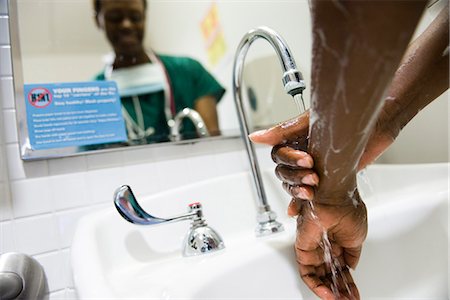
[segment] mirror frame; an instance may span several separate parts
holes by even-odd
[[[226,130],[227,134],[217,136],[184,140],[171,142],[154,143],[142,145],[124,146],[113,147],[106,149],[78,151],[77,147],[68,147],[36,150],[31,148],[29,137],[29,133],[26,112],[26,107],[24,101],[24,79],[22,58],[21,53],[18,12],[18,5],[16,0],[8,0],[9,22],[9,28],[11,48],[14,90],[14,100],[16,111],[16,122],[18,134],[19,146],[21,159],[25,161],[40,160],[101,153],[131,149],[137,149],[145,147],[152,147],[190,144],[202,142],[208,142],[216,140],[241,139],[241,130],[238,128],[234,130]]]

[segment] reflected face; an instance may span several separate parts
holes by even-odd
[[[145,29],[145,8],[143,0],[116,0],[112,1],[108,0],[100,0],[100,9],[97,18],[98,25],[104,30],[108,39],[117,55],[121,55],[127,57],[136,55],[138,53],[143,51],[143,45],[142,45]]]

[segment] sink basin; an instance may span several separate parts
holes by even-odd
[[[316,299],[298,276],[293,248],[296,224],[295,219],[288,218],[285,213],[289,198],[271,169],[262,172],[268,198],[272,207],[285,227],[285,231],[268,237],[255,238],[256,215],[254,204],[255,195],[249,173],[240,173],[209,180],[138,199],[146,211],[159,217],[168,217],[185,212],[189,203],[201,201],[207,223],[222,235],[227,249],[210,254],[186,258],[181,255],[182,242],[189,226],[189,221],[148,227],[130,224],[123,219],[114,208],[111,200],[111,208],[85,216],[78,224],[72,245],[71,256],[75,287],[80,298],[217,299]],[[353,273],[363,299],[372,298],[409,298],[448,299],[448,164],[427,164],[423,165],[373,165],[360,174],[358,183],[369,210],[369,232],[357,270]]]

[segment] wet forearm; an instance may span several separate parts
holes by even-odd
[[[412,2],[390,1],[371,2],[357,1],[312,1],[313,39],[312,88],[312,101],[310,125],[310,153],[314,156],[316,170],[321,178],[316,200],[323,203],[336,204],[333,199],[348,198],[349,189],[355,187],[355,176],[359,159],[362,154],[377,116],[382,104],[380,100],[401,59],[424,7],[424,2],[416,1]],[[385,21],[380,22],[381,15]]]
[[[449,85],[449,55],[448,51],[449,41],[449,25],[448,4],[421,35],[415,40],[411,44],[400,65],[388,90],[383,111],[383,116],[386,120],[379,121],[382,131],[389,132],[395,138],[399,132],[418,112],[448,89]]]

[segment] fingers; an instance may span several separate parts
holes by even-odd
[[[344,255],[344,259],[346,263],[350,268],[355,269],[357,265],[361,254],[362,246],[355,248],[346,248],[343,254]]]
[[[302,206],[302,201],[298,199],[294,198],[292,198],[292,199],[288,206],[287,213],[289,217],[294,217],[300,214]]]
[[[339,294],[338,299],[348,299],[352,300],[356,299],[360,299],[359,292],[347,266],[336,270],[338,272],[334,273],[325,270],[327,269],[324,264],[315,266],[304,264],[297,258],[299,274],[304,282],[316,295],[322,299],[336,299]]]
[[[289,183],[283,182],[282,186],[283,186],[284,190],[293,197],[297,199],[304,200],[313,200],[314,196],[314,190],[312,187],[304,185],[301,186],[297,185],[290,185]]]
[[[313,159],[311,155],[304,151],[294,148],[295,145],[277,145],[273,147],[271,154],[273,160],[277,164],[281,164],[293,167],[298,167],[311,169],[314,165]],[[306,150],[306,145],[302,148]]]
[[[298,141],[302,137],[306,137],[308,133],[309,129],[309,111],[306,111],[305,113],[290,120],[281,123],[267,130],[257,131],[249,135],[250,140],[255,143],[267,144],[273,146],[279,144],[283,144],[290,141]]]
[[[275,169],[275,173],[278,178],[284,183],[291,185],[302,185],[317,186],[319,182],[319,178],[317,174],[313,170],[309,169],[298,169],[283,165],[277,165]]]
[[[307,286],[321,299],[334,300],[335,298],[331,290],[324,282],[321,278],[323,275],[318,273],[317,267],[310,266],[299,264],[299,272],[302,279]]]

